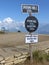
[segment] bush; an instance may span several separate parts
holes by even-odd
[[[39,55],[38,51],[34,51],[36,52],[33,52],[33,59],[36,59],[37,60],[39,56]]]
[[[43,51],[34,51],[33,54],[33,62],[36,63],[45,63],[45,61],[49,62],[49,53],[47,53]],[[30,61],[30,56],[28,58]]]
[[[44,55],[46,56],[45,57],[46,61],[49,61],[49,53]]]
[[[0,31],[0,34],[4,34],[5,32],[4,31]]]
[[[21,32],[19,29],[17,32]]]
[[[33,60],[35,60],[37,62],[43,62],[43,56],[41,51],[37,51],[33,52]]]

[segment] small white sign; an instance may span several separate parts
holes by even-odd
[[[38,41],[38,35],[26,35],[25,38],[25,43],[37,43]]]

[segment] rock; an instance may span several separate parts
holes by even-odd
[[[4,60],[3,59],[2,55],[1,57],[0,55],[0,61]]]

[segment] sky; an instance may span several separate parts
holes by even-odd
[[[28,17],[29,15],[27,12],[26,14],[22,13],[22,8],[21,7],[22,4],[32,4],[32,5],[35,4],[39,6],[39,12],[38,13],[32,13],[32,16],[35,16],[38,20],[38,22],[43,24],[48,24],[49,23],[49,0],[0,0],[0,28],[1,26],[10,27],[11,26],[11,27],[14,27],[14,26],[18,28],[20,22],[20,24],[24,26],[23,24],[23,22],[25,22],[26,17]],[[14,22],[13,21],[14,21]],[[16,24],[15,23],[16,23]],[[17,24],[17,25],[16,25]]]

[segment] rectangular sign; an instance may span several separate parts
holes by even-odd
[[[25,38],[25,43],[37,43],[38,41],[38,35],[26,35]]]
[[[38,5],[27,5],[23,4],[22,7],[22,12],[25,13],[29,12],[33,13],[37,13],[38,11]]]

